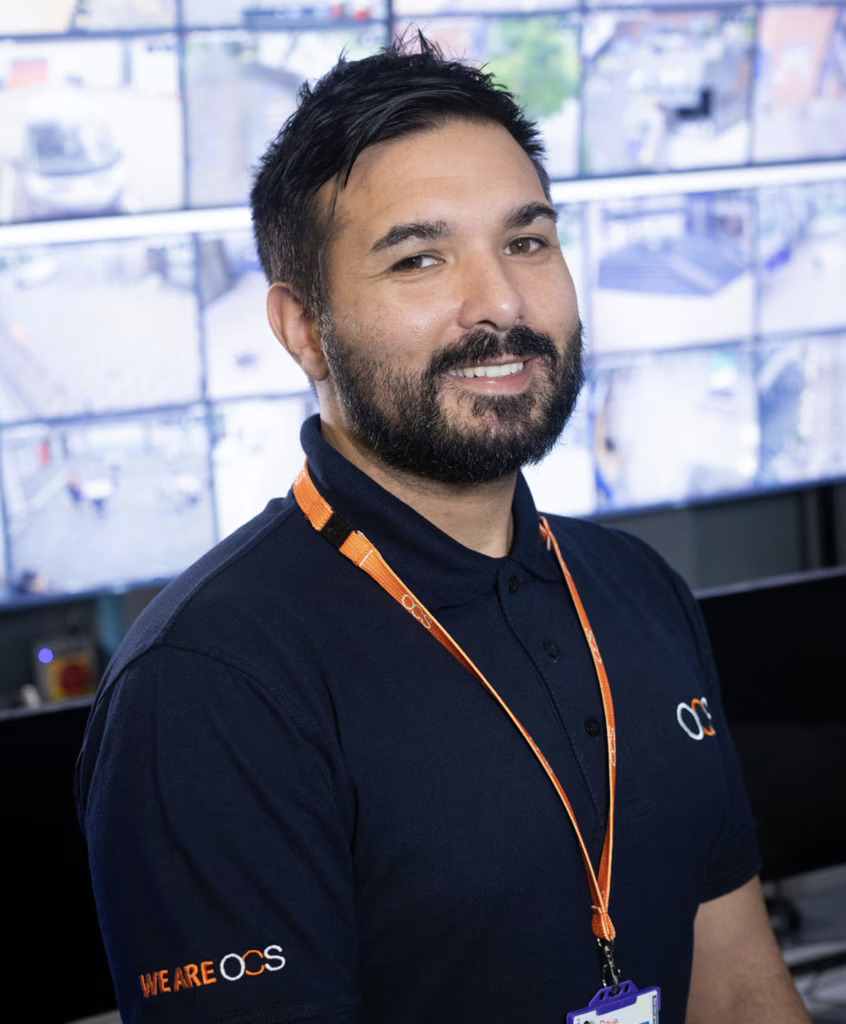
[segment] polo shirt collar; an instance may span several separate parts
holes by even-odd
[[[319,416],[315,415],[304,421],[301,432],[301,443],[308,460],[309,470],[316,487],[333,508],[352,528],[365,534],[407,586],[425,603],[433,608],[461,605],[495,586],[497,577],[503,568],[517,563],[530,574],[542,579],[560,580],[560,570],[540,537],[537,512],[528,486],[522,474],[518,478],[513,505],[514,541],[510,554],[502,558],[490,557],[463,546],[382,487],[346,459],[321,436]]]

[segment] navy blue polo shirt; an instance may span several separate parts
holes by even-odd
[[[523,739],[490,695],[430,634],[310,526],[289,493],[224,541],[163,592],[142,615],[116,655],[96,699],[78,769],[78,799],[105,942],[124,1020],[402,1024],[486,1022],[560,1024],[567,1011],[585,1006],[600,984],[589,891],[574,832],[555,791]],[[618,933],[617,958],[624,977],[663,989],[663,1021],[684,1020],[696,907],[745,883],[758,869],[754,827],[723,713],[704,629],[693,599],[680,579],[641,541],[595,524],[552,516],[551,523],[590,618],[608,672],[616,710],[618,767],[615,855],[610,910]],[[356,469],[322,439],[316,417],[303,425],[302,439],[316,485],[341,515],[365,535],[482,669],[538,743],[567,791],[595,865],[599,862],[608,806],[605,725],[593,661],[557,564],[541,540],[533,500],[522,477],[515,493],[513,551],[495,559],[462,547]]]

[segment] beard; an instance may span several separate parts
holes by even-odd
[[[444,484],[480,484],[497,480],[544,458],[558,440],[574,408],[584,380],[581,322],[571,331],[562,354],[548,335],[517,325],[503,335],[485,331],[473,331],[435,353],[422,375],[391,366],[382,352],[368,354],[341,334],[330,314],[323,313],[320,324],[321,338],[332,382],[352,436],[387,467]],[[543,361],[527,391],[513,395],[488,395],[458,391],[458,402],[468,410],[474,423],[462,423],[445,408],[442,398],[443,375],[450,370],[483,364],[507,355],[521,358],[538,357]]]

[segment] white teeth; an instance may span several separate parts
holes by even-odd
[[[503,377],[515,374],[521,371],[525,365],[523,361],[496,366],[487,366],[467,367],[448,371],[449,375],[459,377],[469,378],[478,377],[496,378]]]

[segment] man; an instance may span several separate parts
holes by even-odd
[[[757,881],[754,832],[695,603],[678,578],[641,542],[590,523],[538,518],[519,467],[550,449],[570,413],[581,383],[580,327],[575,294],[559,245],[536,133],[507,94],[479,72],[445,60],[421,38],[419,54],[396,47],[360,62],[341,62],[301,103],[265,157],[251,197],[260,252],[271,283],[267,307],[275,334],[315,384],[322,411],[302,428],[308,465],[294,489],[196,564],[146,611],[114,661],[98,696],[78,770],[79,799],[103,930],[123,1014],[130,1021],[486,1022],[556,1024],[586,1006],[603,983],[619,1001],[627,979],[645,993],[661,988],[662,1021],[808,1021],[772,938]]]

